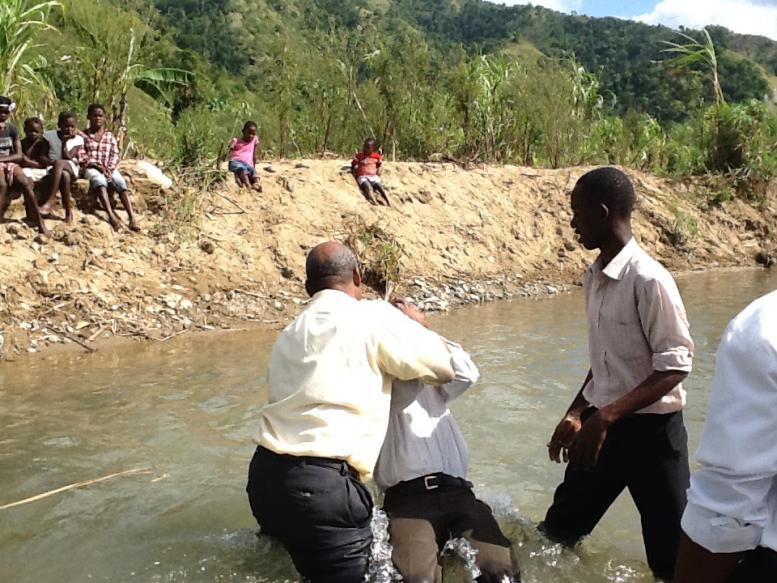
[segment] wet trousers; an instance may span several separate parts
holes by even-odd
[[[609,429],[596,466],[589,471],[567,467],[563,483],[556,490],[553,502],[540,528],[550,539],[572,546],[592,531],[607,510],[625,488],[629,490],[640,514],[643,538],[649,566],[658,579],[672,580],[681,531],[680,522],[687,501],[686,494],[690,478],[686,432],[681,411],[667,414],[634,415],[616,423]],[[590,408],[584,416],[584,422],[595,411]]]
[[[278,454],[260,446],[256,450],[250,465],[247,491],[252,511],[263,533],[279,540],[289,553],[295,566],[307,583],[361,583],[367,570],[372,534],[370,526],[373,502],[368,491],[359,479],[358,474],[344,461],[320,458],[300,457]]]
[[[511,543],[502,533],[489,507],[475,497],[470,485],[435,485],[434,480],[425,480],[430,489],[424,488],[422,479],[404,482],[387,490],[383,506],[389,518],[389,528],[390,542],[393,548],[392,560],[406,583],[441,583],[442,572],[438,562],[439,554],[446,542],[452,538],[465,537],[478,552],[474,560],[487,581],[501,581],[505,575],[512,577],[514,573],[511,557]]]

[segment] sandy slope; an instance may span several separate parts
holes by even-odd
[[[203,199],[199,212],[201,218],[187,238],[150,236],[159,218],[148,209],[143,218],[146,234],[113,233],[104,221],[87,212],[72,230],[54,220],[55,240],[39,245],[34,232],[14,220],[0,227],[0,241],[4,251],[0,257],[0,329],[5,342],[0,352],[5,358],[75,339],[89,346],[110,335],[163,339],[188,330],[228,327],[245,320],[279,325],[305,302],[302,281],[306,251],[324,238],[353,236],[370,231],[389,234],[402,249],[400,292],[416,296],[430,309],[458,303],[553,291],[577,282],[590,256],[579,249],[569,225],[568,192],[584,169],[544,170],[506,166],[464,170],[452,164],[420,163],[387,164],[383,175],[396,205],[390,209],[367,205],[340,160],[274,161],[269,169],[261,168],[265,188],[263,195],[239,190],[231,182]],[[640,197],[636,221],[638,235],[643,244],[673,270],[682,270],[735,265],[754,265],[757,252],[772,251],[770,239],[777,228],[777,194],[773,191],[760,209],[738,200],[721,207],[708,207],[705,189],[632,172]],[[137,196],[151,208],[166,196],[136,177]],[[16,203],[13,217],[21,217],[21,205]],[[124,169],[133,175],[131,161]]]

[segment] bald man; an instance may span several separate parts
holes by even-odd
[[[364,483],[371,478],[388,424],[392,379],[420,381],[439,386],[454,379],[450,354],[442,339],[416,321],[412,310],[404,314],[386,302],[361,300],[361,277],[355,256],[342,244],[331,241],[315,247],[308,256],[306,290],[313,300],[304,312],[281,333],[272,350],[268,373],[268,405],[262,410],[256,450],[250,466],[247,490],[251,507],[263,533],[276,537],[284,545],[304,580],[314,583],[360,583],[366,573],[372,536],[370,525],[373,501]]]

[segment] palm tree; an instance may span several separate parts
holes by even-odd
[[[714,43],[708,31],[705,27],[702,31],[705,43],[701,43],[689,35],[680,32],[676,33],[689,42],[682,44],[669,41],[661,41],[669,47],[661,51],[667,53],[676,55],[666,61],[671,66],[681,69],[688,70],[695,65],[701,63],[707,67],[709,76],[712,83],[717,106],[723,104],[725,100],[719,80],[717,55]]]
[[[45,79],[41,77],[36,69],[39,57],[32,55],[37,45],[33,43],[38,32],[54,29],[48,22],[51,12],[55,9],[62,9],[62,3],[57,0],[50,0],[33,4],[25,0],[1,0],[0,5],[0,93],[7,95],[17,95],[17,100],[22,101],[20,94],[25,93],[25,89],[36,88],[43,91],[47,96],[51,96],[51,91]]]

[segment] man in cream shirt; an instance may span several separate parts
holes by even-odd
[[[252,510],[263,532],[280,540],[306,582],[360,583],[366,573],[372,536],[370,526],[372,500],[363,482],[371,477],[388,424],[392,380],[419,380],[436,386],[453,380],[450,353],[440,337],[383,301],[360,301],[361,278],[355,256],[342,244],[331,241],[315,247],[308,256],[306,289],[313,300],[306,310],[282,332],[272,350],[268,373],[268,404],[262,411],[257,439],[259,444],[250,465],[247,489]]]

